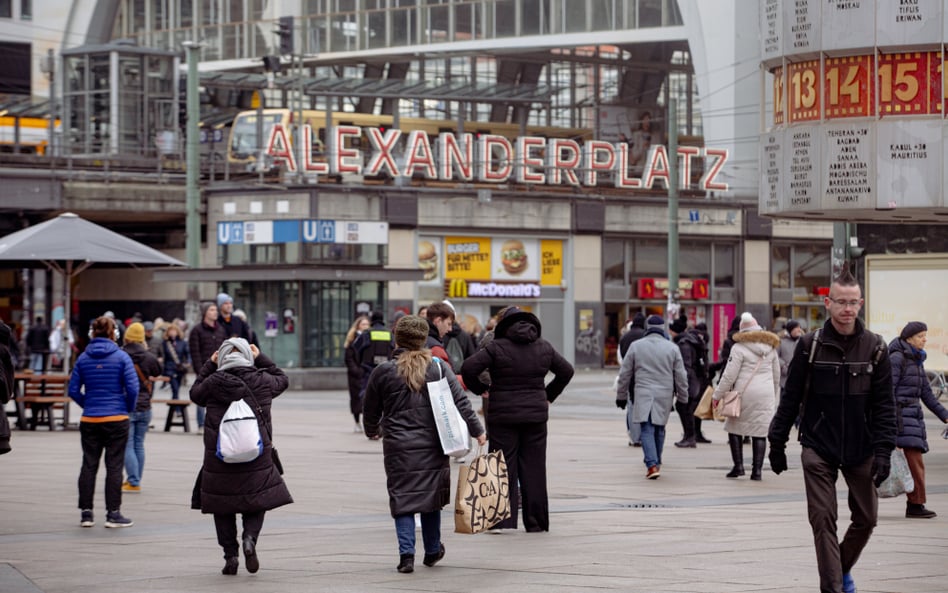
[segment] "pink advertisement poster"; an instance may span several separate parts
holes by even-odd
[[[736,304],[714,304],[712,310],[712,326],[711,330],[712,336],[712,348],[709,354],[712,362],[718,362],[721,347],[726,338],[731,321],[736,315]]]

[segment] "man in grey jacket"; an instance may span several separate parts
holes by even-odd
[[[676,398],[681,403],[688,402],[688,380],[679,348],[668,339],[665,333],[663,317],[652,315],[647,319],[645,336],[631,344],[623,360],[619,373],[616,404],[620,408],[624,409],[628,403],[630,383],[634,394],[632,413],[632,421],[640,424],[644,461],[647,468],[646,478],[655,479],[660,476],[661,458],[665,437],[665,428]]]
[[[793,357],[795,349],[800,338],[806,331],[798,321],[791,319],[784,325],[785,335],[781,336],[778,353],[781,373],[780,381],[781,395],[785,386],[790,362]]]

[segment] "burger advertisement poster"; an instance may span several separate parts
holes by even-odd
[[[420,237],[418,251],[418,265],[424,272],[422,284],[429,286],[460,282],[471,283],[471,295],[462,290],[453,298],[478,298],[480,290],[507,292],[512,289],[496,289],[494,283],[507,287],[520,286],[524,295],[538,296],[540,286],[560,286],[562,279],[563,240],[503,237],[476,237],[458,236],[436,237]]]

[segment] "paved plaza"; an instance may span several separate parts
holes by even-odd
[[[724,478],[731,461],[721,424],[705,423],[713,444],[682,450],[671,445],[680,435],[677,415],[671,418],[660,480],[645,481],[640,449],[627,446],[623,415],[610,392],[612,371],[581,371],[551,410],[548,458],[551,522],[550,533],[500,532],[472,536],[453,533],[452,508],[445,508],[442,535],[448,554],[435,568],[422,567],[420,533],[416,571],[408,576],[395,572],[398,555],[386,491],[380,444],[354,433],[344,391],[288,392],[273,403],[275,437],[295,504],[269,512],[257,547],[262,569],[252,576],[241,567],[236,577],[219,574],[223,563],[211,517],[189,509],[190,493],[204,451],[197,434],[162,433],[166,406],[159,406],[146,441],[147,460],[140,494],[125,494],[121,511],[136,522],[130,529],[105,529],[101,468],[96,493],[96,527],[80,529],[76,482],[81,458],[78,430],[13,432],[13,452],[0,458],[0,593],[192,593],[399,592],[573,593],[620,591],[627,593],[817,592],[818,586],[814,552],[806,516],[798,444],[789,445],[790,471],[777,477],[766,468],[762,482]],[[948,441],[942,440],[938,420],[928,414],[931,452],[927,455],[929,506],[941,514],[933,520],[905,520],[905,498],[881,500],[879,524],[853,575],[861,592],[945,593],[948,586]],[[849,516],[840,490],[841,516]],[[750,446],[744,448],[749,475]]]

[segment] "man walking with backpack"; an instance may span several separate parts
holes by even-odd
[[[771,468],[777,475],[788,469],[785,447],[794,419],[801,416],[799,438],[803,448],[801,456],[809,519],[813,533],[822,593],[856,593],[851,571],[877,523],[878,505],[877,488],[889,474],[891,453],[895,445],[896,423],[889,357],[884,339],[866,330],[857,315],[863,303],[860,286],[850,274],[844,273],[833,281],[824,302],[829,318],[822,328],[801,338],[790,363],[785,388],[769,430]],[[841,543],[837,537],[837,501],[836,482],[841,471],[849,490],[848,502],[852,520]]]

